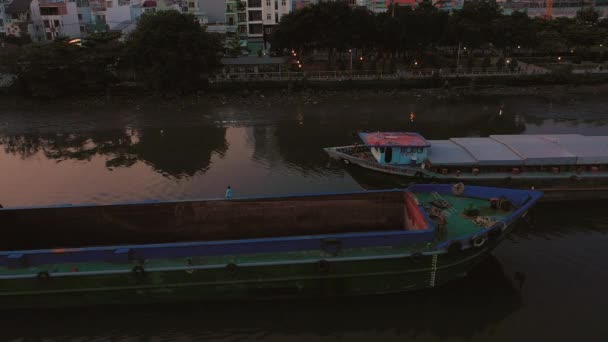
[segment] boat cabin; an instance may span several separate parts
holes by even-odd
[[[410,132],[373,132],[371,133],[360,133],[359,135],[365,145],[369,147],[372,154],[378,163],[384,164],[401,165],[421,165],[427,158],[428,150],[431,145],[419,134]]]

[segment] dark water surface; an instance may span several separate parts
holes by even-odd
[[[414,96],[383,99],[337,99],[328,103],[263,108],[227,104],[219,107],[199,106],[180,110],[164,109],[161,105],[122,106],[118,109],[91,110],[55,108],[33,111],[0,111],[0,201],[5,207],[68,203],[105,203],[152,199],[176,199],[222,197],[227,184],[233,186],[236,196],[247,196],[345,190],[406,185],[406,180],[386,182],[380,175],[328,161],[321,148],[353,143],[356,130],[413,130],[431,139],[496,134],[565,133],[608,135],[608,99],[596,96],[562,96],[558,101],[528,97],[505,97],[463,102],[430,101]],[[607,202],[538,205],[529,223],[521,223],[516,232],[496,250],[494,254],[467,277],[440,289],[396,295],[306,301],[300,300],[133,307],[98,308],[0,313],[0,341],[172,341],[315,340],[462,341],[574,340],[608,341],[608,225]],[[526,275],[523,284],[515,279],[515,274]]]

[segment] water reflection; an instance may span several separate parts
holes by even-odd
[[[46,158],[59,161],[72,160],[89,161],[95,156],[102,156],[107,158],[105,163],[107,168],[129,167],[140,161],[151,165],[158,173],[178,178],[186,176],[192,176],[199,172],[203,173],[209,169],[212,153],[223,155],[229,147],[225,137],[226,128],[214,126],[197,126],[195,127],[181,127],[130,129],[72,133],[68,134],[60,133],[30,133],[0,136],[0,142],[6,153],[18,155],[22,158],[29,158],[41,151]]]

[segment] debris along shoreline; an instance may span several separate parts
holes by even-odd
[[[42,105],[51,110],[71,108],[97,108],[102,109],[110,107],[132,108],[138,111],[144,111],[149,107],[155,110],[166,109],[184,111],[192,107],[206,106],[219,107],[224,106],[253,108],[258,107],[279,107],[292,104],[313,105],[324,103],[336,103],[342,101],[349,103],[356,101],[374,101],[408,99],[419,99],[449,101],[461,101],[491,97],[531,96],[558,100],[568,96],[582,95],[587,96],[608,96],[608,81],[607,83],[574,85],[570,84],[549,85],[511,86],[492,85],[488,86],[457,86],[446,88],[412,88],[406,89],[394,87],[357,89],[348,88],[340,89],[324,89],[297,87],[291,89],[287,88],[242,87],[230,91],[213,88],[190,95],[169,95],[161,96],[140,92],[135,90],[103,96],[95,95],[88,95],[50,99],[34,99],[26,97],[10,95],[0,95],[0,98],[7,109],[17,109],[38,108]]]

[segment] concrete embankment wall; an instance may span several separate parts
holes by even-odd
[[[275,89],[316,89],[323,90],[358,89],[435,88],[505,86],[524,86],[567,84],[596,84],[608,82],[608,74],[595,74],[559,75],[551,74],[496,76],[455,77],[443,78],[439,77],[390,79],[382,80],[362,80],[324,81],[310,80],[274,81],[238,81],[215,83],[210,85],[209,90],[218,91],[248,89],[252,90]]]

